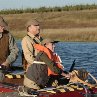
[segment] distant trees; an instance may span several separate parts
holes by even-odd
[[[54,7],[50,7],[46,8],[48,7],[33,8],[19,9],[10,9],[2,10],[1,9],[0,14],[17,14],[26,13],[30,13],[43,12],[57,12],[55,11],[59,12],[64,11],[69,11],[78,10],[76,11],[81,10],[89,9],[87,10],[97,9],[97,5],[95,4],[91,4],[93,5],[86,4],[88,5],[76,5],[74,6],[70,5],[72,6],[67,6],[67,5],[63,7],[56,7],[58,6]]]

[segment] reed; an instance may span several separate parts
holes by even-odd
[[[8,22],[9,26],[9,27],[11,30],[15,30],[20,31],[25,30],[25,25],[28,20],[32,19],[36,19],[40,22],[41,26],[41,28],[46,29],[57,29],[72,28],[76,28],[91,27],[97,27],[97,9],[93,10],[89,10],[75,11],[69,11],[55,12],[51,12],[35,13],[30,13],[16,14],[0,15],[3,16],[6,21]]]
[[[94,42],[97,41],[97,28],[96,27],[94,28],[73,28],[59,29],[47,29],[43,30],[43,34],[42,32],[43,37],[49,37],[56,40],[67,41],[83,41],[92,42],[90,41]]]
[[[96,42],[97,40],[97,27],[91,27],[89,28],[73,28],[59,29],[42,29],[41,32],[41,36],[44,38],[51,38],[55,40],[64,41],[75,41],[73,42],[77,41],[80,42],[78,41],[82,42],[86,41],[84,42]],[[13,32],[12,30],[14,37],[15,35],[16,39],[21,39],[26,35],[26,31],[17,31]]]
[[[6,15],[2,14],[1,17],[2,15],[7,22],[8,22],[9,26],[9,28],[16,39],[22,39],[26,34],[26,29],[25,25],[28,20],[31,19],[36,19],[40,22],[40,26],[42,30],[41,29],[41,34],[44,38],[49,37],[57,40],[66,41],[96,41],[97,33],[97,9],[92,9],[94,10],[87,10],[73,11],[69,11],[53,12],[43,12],[31,13],[15,14],[10,14]]]

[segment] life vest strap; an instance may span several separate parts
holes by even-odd
[[[38,61],[34,61],[33,63],[40,64],[45,64],[45,62]]]

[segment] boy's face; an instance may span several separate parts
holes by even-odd
[[[53,43],[47,43],[45,46],[51,50],[53,52],[54,52],[55,44]]]

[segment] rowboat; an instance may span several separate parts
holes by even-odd
[[[23,81],[24,78],[22,77],[24,77],[22,73],[10,73],[6,75],[5,76],[5,80],[1,83],[0,84],[0,97],[12,97],[12,96],[16,97],[25,96],[40,97],[60,97],[58,96],[63,97],[73,97],[71,96],[78,97],[97,97],[97,88],[96,84],[93,84],[93,85],[81,80],[82,79],[77,78],[79,77],[75,75],[78,73],[73,72],[73,74],[75,74],[73,78],[72,80],[71,78],[71,82],[66,85],[62,85],[55,87],[50,87],[42,89],[35,91],[32,90],[31,92],[27,94],[24,90]],[[93,76],[92,77],[96,82],[97,80],[94,78],[93,77]],[[90,73],[89,74],[90,76]],[[74,81],[76,82],[73,82]]]

